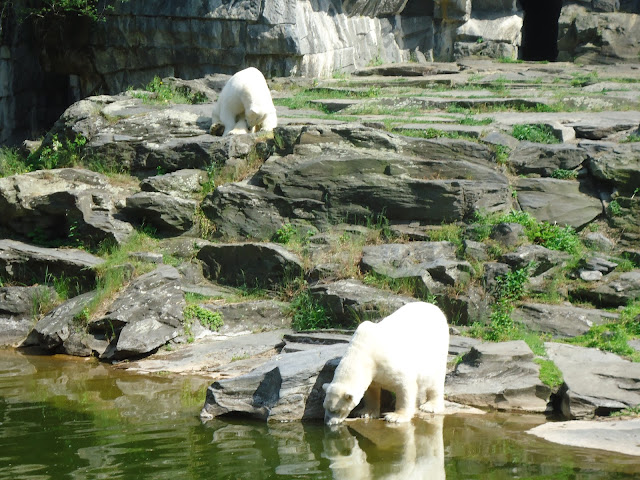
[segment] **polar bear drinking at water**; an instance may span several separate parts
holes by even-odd
[[[437,306],[422,302],[408,303],[377,324],[366,321],[358,326],[343,357],[336,370],[332,382],[323,386],[326,393],[324,403],[326,424],[333,425],[341,423],[364,397],[363,417],[376,417],[380,416],[380,394],[382,388],[396,394],[396,410],[384,415],[386,422],[409,422],[414,415],[417,406],[424,412],[442,413],[444,409],[444,388],[449,340],[449,330],[445,316]]]
[[[213,109],[211,132],[217,135],[225,135],[262,131],[272,131],[277,125],[277,117],[271,94],[263,74],[253,66],[235,73],[225,85],[221,92]]]

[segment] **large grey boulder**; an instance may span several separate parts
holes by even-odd
[[[336,323],[349,327],[355,325],[365,320],[380,320],[407,303],[414,302],[415,298],[396,294],[365,285],[357,280],[348,279],[327,283],[318,283],[311,286],[310,291],[312,297],[318,304],[323,306]]]
[[[468,405],[505,411],[532,412],[543,413],[547,411],[551,392],[550,388],[542,383],[539,378],[539,367],[533,360],[535,355],[523,340],[500,343],[485,343],[472,347],[471,351],[465,355],[452,374],[448,375],[444,394],[448,400]]]
[[[583,308],[566,305],[560,305],[529,303],[525,303],[516,308],[512,314],[513,320],[526,325],[531,331],[550,334],[554,338],[574,337],[587,333],[592,326],[608,323],[614,323],[620,315],[603,310]]]
[[[589,185],[576,181],[569,181],[550,178],[518,178],[514,184],[517,195],[518,202],[522,210],[529,213],[539,220],[562,225],[569,225],[575,228],[580,228],[591,222],[603,213],[603,206],[595,191]]]
[[[141,224],[149,225],[155,228],[159,234],[178,234],[183,233],[191,229],[194,223],[194,216],[197,206],[197,202],[193,200],[181,198],[173,195],[156,192],[139,192],[127,198],[124,212],[131,220]]]
[[[256,333],[246,334],[219,335],[211,334],[196,339],[191,343],[175,345],[170,349],[162,349],[152,355],[139,359],[132,359],[123,367],[130,371],[149,373],[171,372],[173,373],[194,375],[216,379],[227,378],[233,378],[246,374],[267,362],[281,351],[283,344],[283,335],[292,332],[289,330],[270,330]]]
[[[0,275],[3,279],[29,285],[37,283],[50,283],[57,279],[70,281],[69,286],[83,292],[95,288],[96,276],[95,268],[105,261],[83,250],[39,247],[13,240],[0,240]]]
[[[517,46],[521,42],[522,17],[518,15],[497,16],[493,14],[488,18],[471,18],[456,30],[456,41],[454,45],[454,58],[461,58],[473,56],[496,58],[517,58]]]
[[[424,289],[424,293],[438,294],[443,293],[448,287],[465,284],[469,281],[472,273],[472,268],[468,261],[456,259],[456,246],[450,242],[411,242],[402,244],[390,244],[367,246],[363,250],[360,268],[363,273],[371,272],[395,279],[404,279],[416,281],[416,287]]]
[[[50,353],[67,353],[65,346],[68,342],[73,342],[73,336],[86,335],[86,319],[83,312],[95,297],[95,292],[89,292],[69,299],[40,319],[29,333],[26,339],[22,342],[21,347],[34,347]],[[104,343],[103,348],[107,345]]]
[[[565,417],[570,419],[588,417],[596,415],[605,415],[625,408],[634,407],[640,404],[640,392],[638,388],[640,381],[640,364],[625,360],[614,354],[595,349],[565,344],[547,342],[545,346],[549,357],[561,371],[564,379],[564,385],[561,391],[561,412]]]
[[[262,331],[275,330],[289,327],[291,322],[290,317],[286,314],[290,304],[274,300],[256,300],[252,301],[219,305],[213,304],[202,304],[202,307],[214,312],[218,312],[222,317],[224,324],[216,331],[222,335],[236,335],[242,333],[248,333],[254,331]]]
[[[300,277],[303,272],[302,260],[282,246],[274,243],[246,243],[230,244],[211,244],[203,246],[196,256],[203,264],[203,270],[207,277],[220,283],[237,286],[245,286],[262,288],[274,286]]]
[[[505,254],[501,257],[501,262],[507,264],[513,269],[519,269],[524,268],[533,262],[534,267],[531,272],[531,276],[536,276],[544,273],[570,259],[570,255],[564,252],[556,250],[552,250],[539,245],[523,245],[512,252]]]
[[[348,125],[291,127],[275,129],[281,154],[271,156],[254,176],[244,184],[220,187],[209,195],[202,206],[203,211],[216,225],[220,234],[248,233],[256,237],[255,217],[273,214],[275,220],[262,220],[263,236],[268,236],[284,223],[306,222],[318,228],[326,227],[327,219],[344,219],[361,223],[383,216],[392,222],[418,221],[423,223],[438,224],[469,218],[478,209],[490,212],[506,210],[512,206],[507,178],[490,163],[491,154],[486,146],[466,141],[446,139],[428,140],[405,137],[358,125]],[[250,230],[238,224],[246,219],[250,224]]]
[[[277,355],[270,361],[247,374],[239,377],[215,382],[208,388],[205,403],[200,416],[204,420],[209,420],[217,416],[228,414],[238,414],[263,420],[278,421],[307,420],[316,420],[324,418],[324,410],[322,406],[324,395],[322,384],[331,382],[336,367],[347,349],[347,344],[336,344],[331,346],[300,352]]]
[[[558,169],[576,171],[587,161],[588,157],[586,151],[582,148],[576,145],[566,143],[550,144],[546,144],[526,142],[522,142],[511,152],[510,159],[510,163],[513,167],[516,174],[522,175],[533,174],[538,174],[545,177],[549,177]]]
[[[137,357],[149,354],[184,332],[183,323],[186,302],[180,284],[180,275],[176,268],[166,265],[162,265],[154,270],[135,279],[113,302],[104,316],[90,322],[88,327],[90,332],[104,334],[112,339],[108,348],[100,357],[107,360],[120,360],[130,357]]]
[[[599,307],[615,307],[624,306],[640,297],[640,270],[634,270],[629,272],[617,273],[615,272],[605,276],[601,281],[594,284],[581,284],[571,289],[571,294],[588,301]]]
[[[16,345],[24,339],[32,328],[39,314],[39,307],[55,303],[57,299],[57,294],[53,288],[42,285],[25,287],[19,286],[0,287],[0,345]]]
[[[4,213],[0,219],[1,226],[16,234],[42,242],[51,241],[89,244],[94,246],[104,240],[108,240],[118,243],[124,242],[132,231],[131,225],[117,218],[119,209],[128,191],[123,188],[112,186],[106,176],[88,170],[65,168],[66,169],[42,170],[0,179],[0,207]]]
[[[46,140],[56,133],[61,141],[66,137],[72,140],[79,134],[88,140],[84,148],[88,154],[107,159],[119,168],[131,171],[155,171],[159,169],[165,172],[171,172],[182,169],[205,169],[213,164],[223,165],[228,158],[246,157],[255,142],[251,136],[245,135],[220,138],[209,134],[212,104],[192,105],[188,104],[166,105],[145,103],[140,99],[128,94],[117,96],[95,96],[84,99],[70,106],[57,121]]]
[[[586,149],[589,154],[589,169],[593,176],[599,180],[614,186],[620,195],[632,196],[640,184],[640,144],[636,143],[631,143],[623,144],[608,142],[585,142],[580,143]]]
[[[531,429],[527,433],[540,437],[548,441],[563,445],[570,445],[579,448],[605,450],[619,454],[640,456],[640,418],[634,418],[624,419],[620,418],[612,421],[588,420],[557,422],[548,422]]]
[[[203,185],[209,180],[207,172],[197,169],[182,169],[166,174],[149,177],[143,180],[140,184],[141,190],[147,192],[156,192],[188,198],[202,191]]]
[[[302,225],[310,223],[321,228],[330,224],[326,207],[322,201],[306,198],[290,199],[281,195],[265,191],[262,187],[250,185],[246,181],[222,185],[204,199],[201,208],[205,215],[212,220],[216,227],[215,234],[223,238],[269,240],[277,230],[287,223],[294,225]]]
[[[559,59],[568,59],[585,64],[598,63],[636,62],[640,49],[636,40],[639,35],[639,27],[634,15],[630,15],[620,12],[594,12],[581,4],[571,4],[564,7],[560,16],[559,23],[558,45],[560,52]],[[593,2],[602,4],[604,2]]]

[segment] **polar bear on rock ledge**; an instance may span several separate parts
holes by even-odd
[[[215,135],[229,135],[247,133],[254,133],[258,131],[272,131],[277,125],[277,117],[271,94],[263,74],[253,66],[235,73],[227,82],[222,90],[212,111],[212,120],[211,133]]]
[[[358,326],[341,361],[336,369],[332,382],[323,386],[326,393],[324,403],[326,425],[340,424],[364,398],[363,416],[367,418],[380,417],[380,394],[382,388],[396,394],[396,411],[384,414],[385,421],[397,423],[410,421],[418,406],[423,412],[444,413],[444,388],[449,341],[449,329],[445,315],[436,305],[422,302],[408,303],[378,323],[364,322]]]

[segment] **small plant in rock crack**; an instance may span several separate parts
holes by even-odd
[[[535,269],[535,262],[530,262],[528,265],[510,272],[497,278],[494,293],[494,302],[491,308],[490,321],[488,325],[483,325],[479,323],[474,323],[471,330],[473,335],[491,341],[501,341],[513,338],[518,333],[518,329],[511,316],[516,304],[526,293],[526,284],[532,271]]]
[[[610,216],[615,217],[621,216],[622,214],[622,208],[617,200],[612,200],[607,207],[607,212]]]
[[[543,143],[547,144],[560,143],[560,141],[554,134],[553,130],[549,125],[541,124],[520,124],[518,125],[514,125],[512,131],[512,136],[521,141],[527,141],[535,143]]]
[[[222,314],[219,312],[214,312],[196,304],[191,304],[184,308],[184,315],[185,321],[189,321],[198,320],[202,326],[214,331],[218,329],[224,325]]]
[[[51,169],[76,166],[82,164],[85,158],[84,149],[87,139],[79,134],[72,140],[65,139],[64,141],[60,141],[57,134],[52,137],[51,144],[43,147],[27,157],[27,164],[30,171],[36,170]]]
[[[292,324],[292,328],[297,331],[312,330],[334,327],[332,321],[324,307],[316,302],[311,295],[308,288],[301,288],[293,298],[290,304],[290,310],[293,315]]]
[[[72,324],[75,330],[79,332],[85,331],[89,322],[90,318],[90,310],[88,307],[84,307],[81,311],[75,314],[72,319]]]
[[[577,173],[575,170],[557,169],[558,170],[554,170],[551,174],[551,177],[554,178],[564,180],[572,180],[577,178]]]

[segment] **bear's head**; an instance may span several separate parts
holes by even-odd
[[[251,132],[266,131],[272,131],[277,125],[277,115],[275,109],[267,111],[258,111],[251,109],[246,112],[246,120]]]
[[[348,392],[344,385],[335,382],[330,384],[324,384],[323,388],[325,392],[325,399],[323,405],[325,411],[324,422],[328,425],[336,425],[342,422],[356,406],[357,402],[353,394]]]

